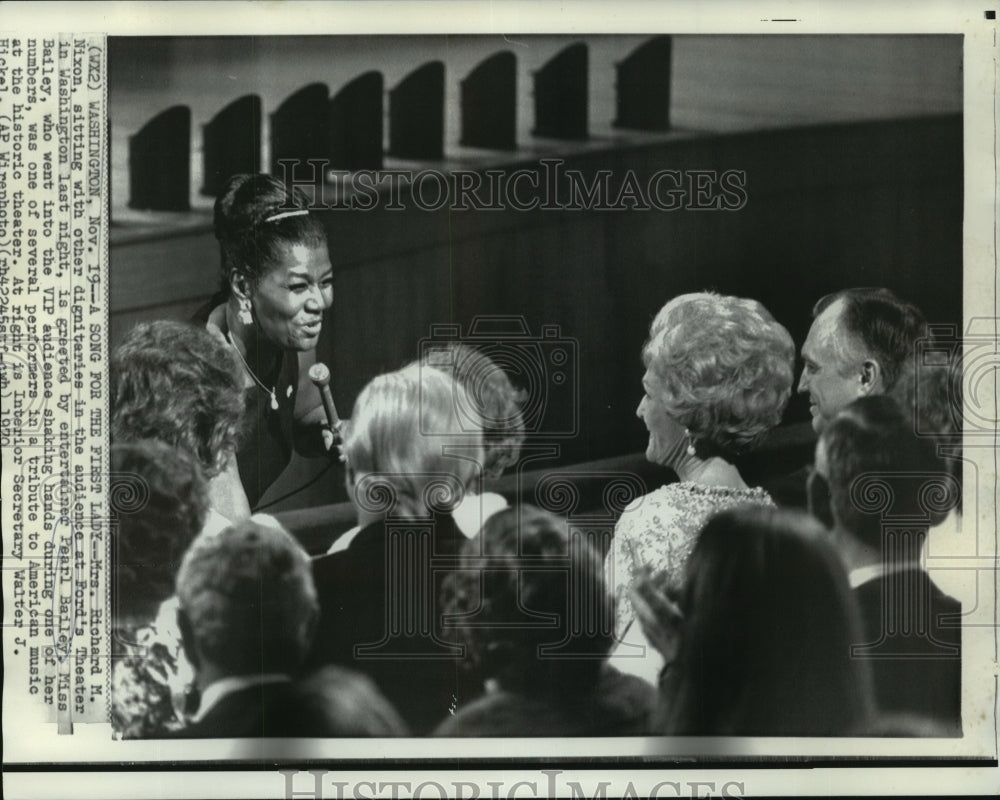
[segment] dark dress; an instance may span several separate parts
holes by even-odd
[[[265,492],[278,478],[291,461],[293,450],[295,419],[295,407],[299,377],[298,354],[283,351],[281,360],[272,375],[258,376],[265,386],[273,387],[278,408],[273,410],[270,395],[254,383],[245,390],[245,430],[239,445],[237,460],[240,477],[250,508],[254,509]],[[217,305],[214,299],[195,313],[191,320],[196,324],[222,331],[208,320]]]
[[[441,624],[440,597],[443,578],[456,566],[458,550],[465,538],[448,515],[425,519],[383,520],[362,528],[346,550],[313,560],[313,574],[320,602],[321,616],[309,665],[338,664],[349,666],[371,677],[384,696],[394,705],[415,735],[429,733],[458,704],[479,691],[464,667],[461,648],[451,643]]]
[[[648,734],[651,714],[656,698],[656,690],[649,684],[634,676],[625,675],[609,667],[603,671],[600,681],[593,691],[561,703],[549,697],[533,696],[504,691],[488,694],[462,708],[453,716],[445,720],[433,733],[439,737],[498,737],[639,736]]]
[[[255,385],[245,392],[245,416],[247,432],[241,442],[237,455],[239,473],[250,507],[254,509],[265,492],[278,478],[291,461],[294,437],[294,414],[299,372],[297,355],[284,352],[274,385],[278,406],[277,410],[272,409],[269,395]]]
[[[877,704],[880,711],[896,714],[909,714],[934,720],[951,736],[961,736],[961,603],[940,591],[923,569],[913,567],[862,584],[854,589],[861,613],[866,640],[861,650],[855,649],[854,656],[868,659],[873,677]]]

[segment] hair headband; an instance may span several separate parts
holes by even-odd
[[[286,218],[305,215],[309,213],[308,209],[296,209],[298,210],[286,211],[271,216],[264,219],[264,223],[271,223]]]

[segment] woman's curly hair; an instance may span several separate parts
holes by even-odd
[[[146,439],[157,439],[191,453],[199,462],[208,478],[221,472],[229,455],[235,452],[243,426],[244,410],[243,380],[231,349],[205,329],[177,321],[161,320],[138,325],[130,331],[112,354],[110,366],[112,394],[111,399],[111,437],[117,443]]]
[[[675,420],[687,427],[700,455],[734,455],[753,449],[780,420],[791,394],[794,377],[795,347],[789,332],[756,300],[704,292],[678,296],[665,305],[656,316],[642,354],[644,364],[656,377],[660,398]]]
[[[190,454],[159,441],[144,440],[126,444],[116,444],[111,450],[112,473],[109,494],[109,503],[115,522],[113,560],[115,578],[112,589],[116,621],[124,617],[139,620],[152,619],[159,605],[173,594],[175,578],[185,551],[204,526],[209,500],[203,472]]]

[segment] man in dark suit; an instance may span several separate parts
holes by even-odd
[[[428,734],[466,695],[476,692],[463,668],[463,650],[442,627],[439,597],[446,571],[439,566],[457,557],[457,549],[464,539],[450,515],[435,515],[426,517],[395,517],[375,521],[362,528],[347,550],[320,557],[313,562],[313,576],[319,592],[322,611],[309,667],[338,663],[371,677],[382,694],[394,705],[415,735]]]
[[[474,408],[463,387],[442,369],[413,363],[406,368],[374,378],[358,396],[343,447],[350,496],[358,514],[359,529],[346,548],[314,560],[313,575],[320,599],[321,615],[310,665],[343,665],[367,675],[396,708],[414,735],[428,734],[468,696],[481,690],[452,631],[445,628],[440,601],[443,580],[454,568],[463,536],[450,512],[478,476],[483,457],[480,421],[460,416],[461,409]]]
[[[178,617],[185,653],[195,668],[200,704],[190,725],[177,734],[184,738],[219,738],[316,736],[331,735],[328,722],[319,706],[302,699],[292,680],[311,644],[318,608],[307,555],[286,531],[250,520],[196,541],[185,556],[177,578],[179,605]]]
[[[913,717],[933,721],[943,735],[961,736],[961,605],[940,590],[920,564],[921,551],[930,527],[942,521],[951,502],[957,501],[957,485],[936,456],[932,442],[916,434],[912,423],[891,397],[873,395],[854,401],[824,425],[817,447],[814,473],[809,482],[810,506],[816,516],[830,528],[844,560],[861,614],[866,640],[851,649],[853,657],[869,659],[879,710],[898,717]]]
[[[913,372],[905,368],[913,359],[916,342],[927,334],[926,321],[918,308],[883,288],[853,288],[827,295],[820,299],[813,308],[813,321],[801,351],[803,367],[797,391],[809,397],[813,431],[819,434],[837,413],[857,398],[898,392],[896,383]],[[807,504],[806,487],[809,466],[764,483],[765,487],[780,506],[804,508]]]

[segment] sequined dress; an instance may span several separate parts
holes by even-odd
[[[691,482],[680,482],[666,485],[634,501],[623,512],[616,526],[614,540],[605,562],[605,575],[609,585],[613,586],[617,602],[616,633],[621,636],[634,618],[628,589],[643,567],[649,565],[655,572],[666,571],[668,584],[680,588],[683,584],[686,564],[702,527],[711,515],[724,509],[747,504],[769,506],[775,505],[769,494],[761,488],[739,489],[720,486],[708,486]]]

